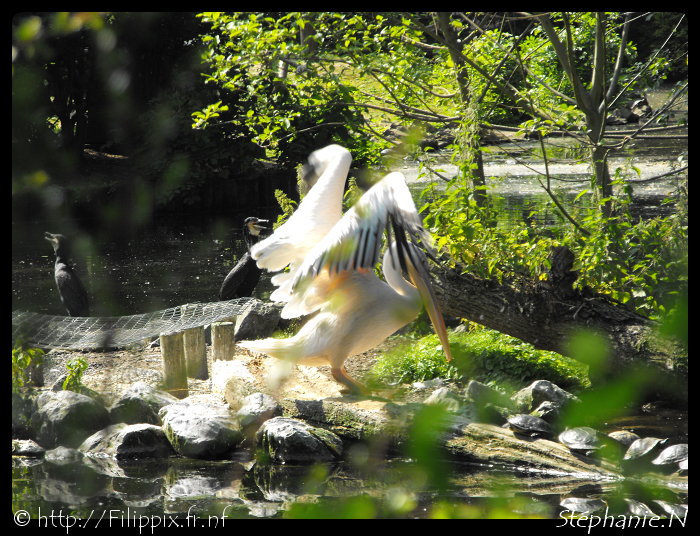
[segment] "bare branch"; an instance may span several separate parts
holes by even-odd
[[[655,119],[661,115],[672,106],[681,95],[684,94],[688,87],[688,81],[685,85],[678,90],[670,101],[664,106],[655,112],[649,120],[645,124],[641,126],[632,134],[624,139],[624,141],[618,146],[612,148],[616,149],[621,148],[633,139],[637,138],[642,131],[646,129],[646,127],[652,124]]]
[[[404,35],[401,35],[401,39],[406,42],[413,45],[417,46],[426,50],[435,51],[439,51],[445,48],[441,46],[432,45],[413,39]]]
[[[623,24],[623,30],[619,49],[610,85],[606,94],[606,101],[610,101],[616,89],[618,80],[622,70],[622,66],[624,58],[624,52],[626,47],[630,25],[630,13],[626,13],[625,20]]]
[[[548,183],[546,188],[542,183],[538,176],[536,176],[540,184],[565,217],[581,232],[587,236],[591,234],[588,230],[580,226],[573,218],[563,206],[552,192],[550,186],[550,182],[548,166],[548,161],[544,144],[542,138],[540,138],[540,142],[542,150],[545,167],[545,171]]]
[[[654,176],[646,179],[630,180],[625,180],[625,182],[630,184],[651,182],[654,181],[659,180],[666,177],[680,173],[688,169],[688,165],[683,167],[676,170],[672,170],[666,173],[659,175]]]
[[[441,122],[446,123],[460,120],[461,116],[435,118],[435,117],[415,114],[406,112],[399,110],[369,104],[359,103],[335,102],[331,103],[331,105],[340,106],[368,108],[386,112],[396,116],[400,116],[430,122]]]
[[[634,76],[618,94],[617,97],[608,104],[608,109],[611,109],[617,101],[636,80],[645,72],[665,47],[685,17],[685,14],[683,14],[674,28],[670,33],[666,40],[654,55],[640,71],[637,75]]]

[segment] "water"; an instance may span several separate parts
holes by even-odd
[[[67,465],[57,465],[49,462],[35,463],[27,459],[13,459],[12,477],[13,513],[23,509],[35,518],[61,512],[83,518],[100,519],[120,527],[137,519],[147,527],[157,519],[178,517],[181,523],[207,526],[215,520],[249,518],[297,516],[428,517],[442,511],[456,517],[542,517],[556,519],[567,513],[560,503],[566,498],[602,498],[609,506],[611,515],[629,515],[625,499],[634,499],[645,503],[659,515],[663,512],[652,500],[662,500],[674,504],[687,504],[687,479],[672,479],[664,485],[660,478],[643,480],[633,477],[625,481],[590,481],[541,475],[528,471],[453,462],[442,476],[446,480],[442,494],[426,483],[425,467],[405,458],[385,459],[361,457],[340,463],[309,466],[279,466],[254,464],[248,451],[238,451],[227,460],[209,461],[174,458],[116,463],[108,460],[88,460]]]
[[[72,259],[76,270],[90,297],[92,316],[121,316],[151,312],[188,303],[217,301],[219,289],[226,275],[247,250],[243,238],[242,223],[247,214],[229,216],[226,226],[220,220],[198,216],[191,218],[159,218],[156,223],[143,229],[138,238],[124,244],[87,237],[88,246],[82,250],[77,247]],[[12,309],[59,315],[67,314],[60,301],[53,276],[55,257],[50,243],[42,238],[44,231],[58,232],[65,228],[75,227],[75,222],[58,221],[54,222],[21,222],[21,231],[13,227],[12,254]],[[256,297],[263,299],[270,295],[271,286],[267,275],[256,290]],[[275,214],[269,214],[273,222],[276,218]]]

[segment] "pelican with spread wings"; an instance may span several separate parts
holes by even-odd
[[[343,364],[348,357],[369,350],[414,319],[425,305],[449,361],[451,356],[446,329],[430,281],[426,256],[421,246],[429,248],[430,236],[424,229],[402,173],[391,173],[378,182],[346,213],[342,214],[343,191],[352,158],[348,150],[332,144],[311,154],[304,179],[313,186],[290,219],[269,237],[251,248],[251,254],[260,268],[278,272],[289,265],[289,271],[272,277],[272,283],[279,287],[270,298],[286,303],[281,317],[293,318],[319,311],[295,336],[287,339],[268,339],[257,341],[242,341],[240,345],[278,358],[315,366],[330,364],[333,377],[354,393],[370,393],[367,388],[347,374]],[[389,245],[383,257],[384,282],[375,275],[374,268],[378,262],[385,230]]]

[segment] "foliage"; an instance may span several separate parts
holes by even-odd
[[[34,368],[42,364],[45,352],[41,349],[28,347],[18,338],[12,350],[12,392],[18,392],[25,386],[28,380],[27,371],[30,367]]]
[[[539,379],[546,379],[565,388],[581,389],[590,385],[585,367],[573,360],[552,352],[536,350],[530,345],[512,337],[488,329],[478,329],[468,333],[450,333],[450,343],[453,359],[450,363],[446,362],[439,339],[436,335],[430,335],[413,344],[406,344],[380,356],[372,371],[370,381],[394,384],[425,380],[436,378],[475,379],[486,383],[495,382],[502,386],[508,384],[517,389]]]
[[[508,384],[518,389],[540,379],[548,380],[565,389],[578,390],[590,386],[585,365],[554,352],[536,350],[529,344],[512,337],[487,329],[481,329],[456,338],[460,349],[460,355],[469,356],[473,361],[473,378],[485,383],[494,382],[500,385]]]
[[[216,84],[222,88],[226,99],[236,99],[243,110],[234,120],[247,128],[253,141],[278,158],[281,163],[294,165],[314,150],[335,141],[353,148],[356,137],[348,134],[363,121],[355,110],[347,106],[352,100],[344,85],[333,83],[335,68],[333,62],[307,63],[303,67],[297,64],[301,56],[311,57],[309,44],[299,45],[298,32],[304,27],[305,21],[301,13],[289,13],[275,19],[264,14],[234,14],[208,13],[200,15],[203,21],[211,25],[210,34],[202,38],[210,46],[206,59],[211,67],[211,73],[206,76],[206,82]],[[290,65],[297,69],[286,75]],[[318,33],[313,36],[314,41],[320,39]]]
[[[384,382],[393,385],[401,383],[426,380],[438,377],[445,378],[452,378],[459,374],[453,364],[447,363],[440,341],[434,336],[428,336],[416,342],[405,342],[397,348],[383,354],[378,359],[368,379],[368,383]]]
[[[471,196],[472,190],[462,174],[449,182],[445,196],[437,198],[429,186],[421,195],[428,200],[420,210],[425,215],[424,225],[435,235],[438,249],[446,248],[452,259],[462,265],[463,269],[487,279],[494,278],[499,280],[519,274],[538,280],[546,279],[549,266],[548,257],[553,247],[564,245],[570,248],[577,260],[574,269],[579,271],[578,288],[591,287],[615,300],[626,304],[645,316],[660,317],[675,304],[677,296],[687,291],[688,240],[687,195],[683,187],[679,186],[676,200],[669,199],[666,203],[675,203],[675,211],[670,217],[641,220],[632,216],[629,211],[631,201],[629,196],[614,198],[617,206],[613,217],[605,218],[600,211],[585,210],[574,203],[581,229],[570,226],[552,202],[531,212],[552,210],[562,218],[559,229],[540,229],[522,224],[503,229],[491,224],[496,218],[488,204],[478,207]]]
[[[294,206],[298,204],[293,200],[288,197],[282,190],[275,190],[275,198],[280,206],[282,210],[282,214],[279,215],[277,221],[273,226],[274,229],[276,229],[285,223],[294,212]]]
[[[592,214],[583,219],[585,225],[591,232],[590,236],[568,234],[566,245],[570,243],[577,259],[574,269],[581,273],[577,283],[580,287],[589,286],[637,310],[640,314],[657,317],[664,315],[667,309],[673,307],[679,294],[687,292],[688,278],[688,224],[683,202],[677,204],[675,212],[667,218],[657,218],[636,221],[629,213],[629,200],[623,200],[616,216],[603,220],[599,214]]]
[[[68,371],[67,377],[63,384],[63,389],[80,393],[82,391],[81,387],[82,377],[83,373],[87,370],[88,366],[87,360],[82,356],[78,356],[73,358],[72,358],[67,362],[66,367]]]
[[[688,79],[688,70],[689,22],[687,16],[679,12],[647,12],[640,16],[630,30],[630,39],[636,43],[638,51],[638,61],[652,58],[652,65],[648,70],[653,77],[646,83],[652,87],[657,83],[663,81],[675,82]],[[662,46],[668,41],[667,46]]]
[[[376,162],[383,144],[378,147],[374,144],[386,127],[381,125],[388,119],[398,118],[409,125],[414,119],[433,120],[442,116],[434,111],[426,115],[422,111],[447,104],[454,107],[457,103],[452,69],[442,61],[426,61],[426,54],[402,36],[421,37],[395,16],[340,13],[237,14],[205,13],[200,15],[203,21],[211,25],[211,31],[203,39],[209,46],[208,62],[212,68],[206,82],[216,84],[250,108],[243,118],[256,142],[285,161],[297,163],[314,150],[334,141],[348,146],[358,163]],[[414,108],[422,113],[411,113]]]

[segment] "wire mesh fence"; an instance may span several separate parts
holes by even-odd
[[[13,342],[20,338],[29,346],[41,348],[79,349],[107,348],[124,346],[165,333],[172,333],[213,323],[226,318],[242,314],[255,307],[257,301],[253,298],[240,298],[232,300],[208,303],[192,303],[146,314],[117,317],[77,317],[55,316],[15,310],[12,314],[12,332]]]

